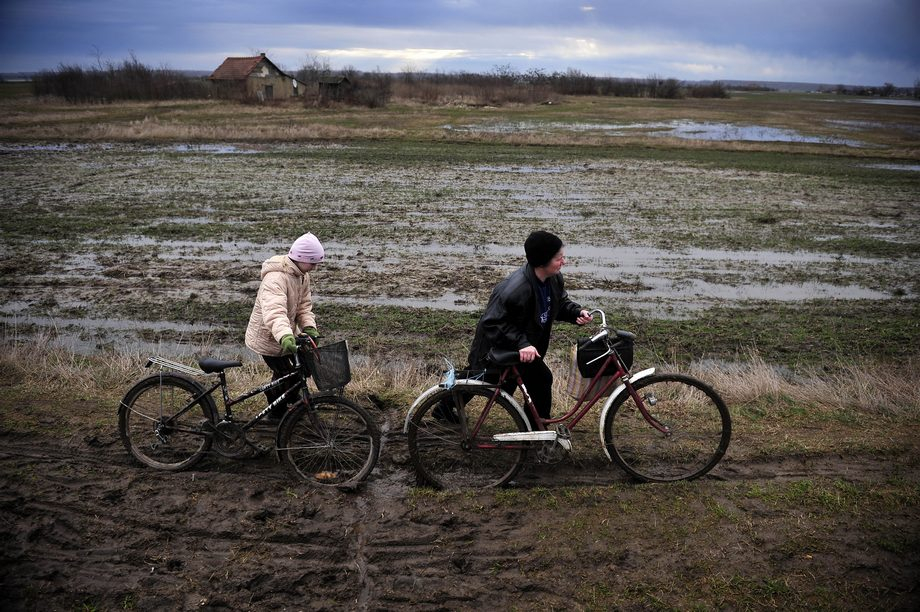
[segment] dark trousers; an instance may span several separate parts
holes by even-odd
[[[551,415],[553,374],[541,358],[528,364],[519,364],[517,367],[527,391],[532,399],[540,417],[546,419]],[[516,388],[516,381],[509,377],[501,388],[509,394],[513,394]],[[538,429],[531,416],[526,406],[524,408],[533,428]],[[498,373],[496,372],[493,381],[497,381]],[[523,397],[521,401],[523,406]]]
[[[273,373],[272,381],[277,380],[295,371],[293,360],[290,356],[263,356],[263,359]],[[265,395],[269,403],[273,402],[283,395],[284,393],[296,384],[296,378],[291,380],[277,387],[265,391]],[[269,414],[273,417],[281,417],[286,411],[288,406],[285,403],[272,409]]]

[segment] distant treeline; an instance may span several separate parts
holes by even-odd
[[[93,102],[105,102],[121,100],[158,100],[203,98],[209,95],[208,83],[200,78],[191,78],[175,70],[150,68],[133,57],[118,65],[110,64],[103,67],[84,68],[76,65],[62,65],[56,70],[41,71],[32,80],[33,91],[36,96],[57,96],[74,103]]]
[[[918,79],[913,88],[900,88],[891,83],[886,83],[880,87],[862,86],[849,86],[839,85],[825,91],[832,91],[835,93],[843,95],[852,95],[876,97],[912,97],[916,99],[920,99],[920,79]]]
[[[490,73],[433,73],[405,71],[400,73],[362,72],[352,68],[333,70],[324,62],[313,60],[293,74],[302,82],[309,84],[336,77],[346,77],[347,85],[337,89],[336,96],[324,96],[318,86],[302,97],[306,105],[325,105],[340,104],[373,107],[384,106],[393,98],[436,104],[456,103],[486,105],[551,102],[554,97],[570,95],[591,95],[659,98],[705,97],[727,98],[730,94],[722,83],[683,83],[675,79],[654,76],[644,79],[624,79],[592,76],[573,69],[549,74],[537,69],[520,74],[507,66],[497,67]],[[133,57],[120,63],[88,68],[75,65],[61,65],[58,69],[42,71],[34,76],[32,84],[35,96],[56,96],[75,103],[101,103],[122,100],[196,99],[223,96],[205,78],[189,76],[175,70],[148,67]]]
[[[591,76],[575,69],[551,73],[536,69],[521,73],[508,66],[500,66],[488,73],[452,73],[404,71],[397,74],[365,73],[349,68],[335,72],[325,63],[315,60],[295,73],[298,79],[307,82],[338,76],[346,77],[356,93],[367,88],[376,91],[386,91],[383,96],[434,104],[462,103],[484,105],[498,105],[510,103],[536,103],[551,102],[554,97],[588,95],[677,99],[686,97],[713,98],[729,98],[728,88],[720,82],[706,83],[684,83],[676,79],[654,76],[644,79],[627,79]]]
[[[547,73],[539,68],[520,73],[509,66],[498,66],[488,73],[453,73],[404,71],[399,73],[362,72],[350,67],[334,71],[325,60],[311,59],[294,74],[298,80],[308,85],[308,90],[301,100],[306,105],[354,105],[370,107],[384,106],[393,98],[416,101],[427,104],[499,105],[513,103],[529,104],[551,102],[557,97],[587,95],[669,99],[692,98],[729,98],[728,86],[719,81],[708,83],[686,82],[654,75],[641,79],[598,77],[573,69],[562,72]],[[55,70],[42,71],[33,78],[33,91],[36,96],[56,96],[75,103],[126,100],[158,100],[221,97],[223,92],[214,88],[206,78],[190,76],[174,70],[149,68],[132,56],[121,63],[88,68],[64,65]],[[897,88],[889,83],[877,88],[848,88],[837,86],[836,93],[882,96],[912,95],[920,98],[920,79],[914,88]],[[345,86],[336,88],[334,96],[326,95],[319,82],[345,76]],[[754,84],[739,89],[767,89]]]

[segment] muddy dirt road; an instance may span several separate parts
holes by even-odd
[[[730,455],[711,475],[697,482],[663,486],[633,485],[615,468],[582,462],[530,469],[511,490],[445,495],[415,488],[395,415],[379,415],[390,427],[380,464],[361,491],[346,493],[310,490],[289,479],[271,456],[236,462],[213,456],[191,472],[165,473],[139,467],[130,462],[114,430],[89,427],[68,437],[53,438],[0,431],[0,522],[2,580],[6,610],[139,610],[628,609],[710,607],[734,609],[789,608],[916,609],[920,602],[920,549],[897,545],[920,541],[917,501],[885,494],[885,482],[908,478],[918,491],[917,448],[899,457],[843,456],[779,457],[737,462]],[[885,497],[871,509],[846,501]],[[78,412],[85,407],[77,403],[58,408]]]

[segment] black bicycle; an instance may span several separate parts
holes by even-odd
[[[226,370],[241,366],[242,362],[205,358],[198,360],[198,369],[157,357],[150,358],[145,367],[160,366],[160,371],[141,380],[130,389],[119,406],[119,433],[125,448],[140,463],[157,469],[175,471],[187,469],[197,464],[212,447],[222,456],[237,459],[250,457],[272,450],[250,438],[251,431],[276,406],[290,404],[275,432],[275,451],[290,473],[314,486],[351,487],[366,479],[376,464],[380,450],[380,431],[375,421],[364,408],[340,395],[351,378],[347,342],[343,341],[319,347],[307,335],[297,339],[298,350],[293,355],[295,370],[286,376],[232,398],[227,385]],[[292,384],[282,395],[249,420],[238,420],[233,413],[233,406],[268,390]],[[212,393],[221,389],[223,412],[218,409]],[[318,392],[312,394],[306,383],[311,377]],[[211,375],[217,378],[203,385],[198,379]]]

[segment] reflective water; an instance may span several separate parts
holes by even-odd
[[[171,147],[174,151],[182,153],[200,153],[223,154],[255,154],[263,152],[255,149],[240,149],[234,145],[220,144],[180,144]]]
[[[866,145],[856,140],[831,136],[804,135],[794,130],[757,125],[744,125],[720,122],[701,122],[674,120],[675,121],[628,124],[606,123],[516,122],[453,126],[448,124],[442,128],[448,130],[471,132],[504,133],[536,132],[543,133],[571,131],[580,132],[599,132],[609,136],[619,136],[638,135],[658,137],[672,137],[684,139],[720,141],[784,142],[829,144],[861,147]]]
[[[581,302],[621,300],[633,309],[673,317],[720,303],[762,300],[786,302],[825,298],[834,299],[884,299],[892,297],[889,293],[854,283],[809,281],[793,282],[761,281],[783,271],[800,268],[817,269],[833,269],[842,264],[871,267],[884,264],[883,260],[813,252],[737,251],[713,249],[683,249],[676,251],[647,247],[603,247],[581,244],[567,244],[566,251],[568,262],[564,270],[570,279],[577,278],[577,283],[570,282],[570,294]],[[517,245],[482,244],[475,246],[434,243],[399,247],[388,253],[385,265],[398,266],[402,260],[426,260],[435,268],[446,266],[459,259],[505,262],[508,273],[519,265],[520,249]],[[453,310],[476,310],[482,308],[484,298],[447,291],[438,295],[417,298],[393,297],[384,295],[339,297],[330,295],[329,299],[354,303],[408,307],[429,307]],[[341,244],[334,246],[337,256],[348,262],[361,257],[355,248]],[[365,247],[363,256],[373,256]],[[723,283],[712,278],[725,278]],[[583,288],[586,284],[595,288]]]
[[[896,164],[867,164],[862,167],[901,171],[920,172],[920,165]]]
[[[920,106],[920,100],[898,99],[862,99],[860,100],[854,100],[850,102],[856,102],[868,104],[899,106]]]

